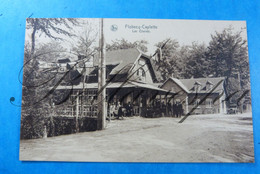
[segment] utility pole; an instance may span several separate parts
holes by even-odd
[[[97,130],[101,130],[105,128],[106,114],[107,116],[106,109],[106,90],[105,86],[106,78],[106,68],[105,55],[106,49],[104,35],[104,26],[103,18],[101,18],[100,21],[100,32],[99,37],[100,35],[99,42],[100,49],[99,52],[99,61],[98,80],[98,104],[98,112],[97,117],[98,115],[97,122]]]

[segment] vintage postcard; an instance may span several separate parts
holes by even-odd
[[[242,21],[167,20],[155,19],[114,19],[60,18],[27,18],[26,23],[26,30],[24,54],[24,64],[20,78],[23,82],[20,142],[20,161],[63,161],[138,162],[254,162],[254,152],[250,84],[246,22]]]

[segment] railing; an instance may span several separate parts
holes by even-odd
[[[76,106],[54,106],[52,109],[52,114],[53,116],[68,117],[76,117],[77,114],[80,117],[97,117],[97,106],[95,105],[84,105],[83,107],[79,105],[77,111]]]

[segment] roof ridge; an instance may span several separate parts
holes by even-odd
[[[194,78],[179,78],[181,79],[176,78],[176,79],[181,80],[192,80],[205,79],[210,79],[208,80],[213,79],[223,79],[226,77],[224,76],[222,77],[208,77]],[[172,76],[171,78],[173,78]]]

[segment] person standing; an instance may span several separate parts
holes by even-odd
[[[172,107],[170,102],[168,102],[167,106],[168,114],[167,112],[168,116],[172,116]]]
[[[118,102],[118,118],[117,116],[118,120],[120,116],[121,117],[123,118],[123,108],[120,102]]]
[[[132,109],[133,109],[131,104],[129,101],[128,104],[126,106],[126,115],[128,116],[132,116]]]
[[[162,115],[163,117],[166,116],[166,106],[163,100],[161,104],[162,111]]]
[[[181,117],[184,113],[183,106],[180,102],[180,115]]]
[[[114,115],[115,106],[113,102],[110,104],[109,111],[109,121],[112,119],[110,118],[115,116]]]
[[[181,117],[181,105],[178,101],[177,106],[177,117]]]
[[[173,117],[176,117],[177,113],[176,115],[176,109],[177,111],[176,107],[176,103],[174,101],[172,109],[173,115]]]

